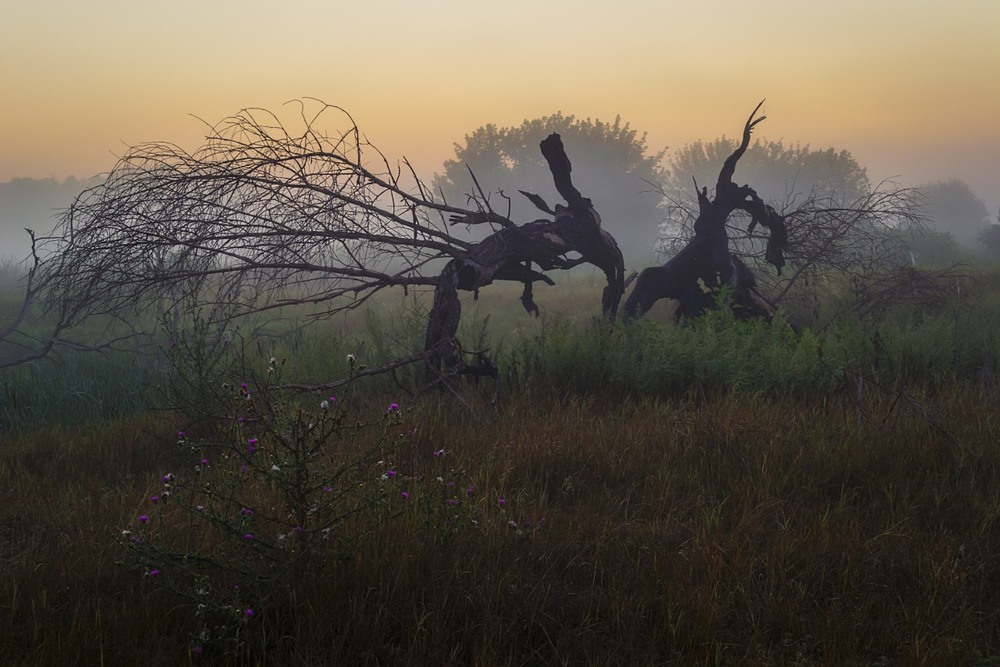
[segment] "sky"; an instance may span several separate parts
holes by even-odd
[[[289,100],[312,96],[347,109],[371,142],[392,158],[407,157],[427,180],[454,153],[453,144],[487,122],[507,126],[556,112],[611,121],[617,114],[646,135],[651,150],[739,134],[750,111],[762,98],[767,119],[758,131],[763,138],[850,151],[875,180],[892,177],[908,185],[957,178],[965,180],[996,215],[1000,193],[1000,0],[840,0],[833,2],[790,0],[509,0],[502,2],[431,0],[239,0],[173,0],[169,3],[114,0],[1,0],[0,15],[0,183],[16,177],[87,177],[108,171],[131,144],[166,140],[191,150],[200,145],[206,126],[249,106],[278,110]]]

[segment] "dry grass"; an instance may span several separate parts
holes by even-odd
[[[672,401],[620,401],[609,398],[567,398],[527,388],[499,411],[474,403],[468,409],[440,397],[404,408],[407,424],[418,429],[412,449],[397,463],[413,477],[413,510],[365,538],[352,561],[335,565],[289,592],[287,600],[260,609],[237,653],[198,658],[206,663],[470,665],[617,664],[986,664],[1000,653],[1000,432],[995,394],[984,398],[981,389],[957,386],[930,399],[866,392],[860,412],[853,394],[821,396],[812,400],[723,395]],[[186,664],[194,622],[191,608],[136,572],[114,564],[123,557],[117,533],[133,523],[144,499],[177,456],[168,419],[145,417],[100,428],[43,430],[8,439],[0,449],[0,661],[11,665]],[[444,469],[475,484],[481,525],[451,534],[434,522],[435,476]]]

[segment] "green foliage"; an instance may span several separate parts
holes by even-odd
[[[509,215],[517,223],[538,219],[543,214],[517,192],[523,190],[540,195],[552,206],[563,200],[554,189],[551,175],[538,144],[551,133],[560,133],[573,167],[573,181],[578,190],[591,199],[602,218],[604,227],[613,234],[626,256],[646,258],[656,237],[657,226],[662,219],[660,198],[650,190],[664,175],[661,163],[665,151],[650,153],[645,138],[618,116],[610,123],[599,120],[582,119],[557,113],[552,115],[525,121],[518,127],[499,127],[490,123],[467,134],[462,144],[455,143],[455,159],[446,161],[442,173],[435,176],[433,186],[455,205],[465,205],[468,195],[478,195],[469,168],[491,199],[490,204],[498,213]]]
[[[0,432],[29,430],[47,425],[71,425],[96,421],[105,422],[136,414],[162,405],[162,387],[163,371],[162,360],[155,357],[122,351],[84,353],[58,348],[42,359],[0,370]]]
[[[739,320],[730,309],[721,308],[680,326],[665,326],[647,319],[615,326],[600,318],[581,328],[565,317],[550,318],[538,335],[513,344],[508,364],[523,388],[539,384],[560,391],[598,395],[642,397],[679,397],[705,392],[807,397],[826,394],[864,377],[889,387],[920,385],[933,388],[956,382],[986,382],[1000,367],[1000,312],[965,311],[943,313],[933,316],[902,313],[877,325],[842,320],[823,333],[807,329],[797,334],[779,317],[772,323]]]
[[[856,374],[887,385],[914,384],[933,388],[955,381],[981,383],[997,370],[1000,305],[995,274],[982,270],[974,281],[980,289],[953,308],[930,312],[913,306],[880,313],[880,323],[843,319],[851,301],[828,284],[816,318],[827,326],[795,335],[781,318],[771,325],[739,321],[728,307],[680,326],[649,319],[615,324],[583,315],[587,303],[597,304],[600,286],[583,281],[562,284],[544,293],[543,318],[530,318],[518,309],[515,289],[498,288],[465,305],[459,336],[466,350],[487,350],[502,372],[501,393],[543,386],[562,392],[641,397],[679,397],[693,393],[732,391],[798,396],[813,395],[849,385]],[[282,331],[235,327],[223,319],[190,315],[183,333],[165,342],[161,355],[128,353],[92,355],[59,351],[52,358],[0,372],[2,428],[29,428],[45,423],[80,423],[112,419],[156,406],[182,411],[190,422],[223,414],[233,386],[266,370],[268,359],[288,359],[284,373],[289,382],[320,385],[349,376],[344,350],[354,355],[358,364],[371,368],[411,354],[422,345],[426,303],[408,299],[364,312],[350,334],[328,324],[304,322]],[[417,395],[426,382],[419,362],[385,375],[366,378],[356,390],[366,398],[407,391]],[[574,297],[559,298],[568,288]],[[480,391],[470,384],[461,390]]]

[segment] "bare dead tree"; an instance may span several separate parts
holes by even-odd
[[[798,321],[816,316],[819,299],[833,290],[847,291],[853,297],[850,308],[855,314],[879,312],[867,305],[892,302],[894,293],[902,300],[919,300],[918,293],[900,294],[898,277],[910,263],[906,237],[924,227],[918,191],[885,181],[849,202],[839,201],[832,195],[813,191],[803,196],[790,192],[783,202],[763,203],[750,186],[735,186],[731,179],[737,162],[749,145],[750,133],[763,118],[755,118],[760,104],[745,124],[742,142],[722,166],[714,200],[708,201],[706,188],[697,192],[697,202],[672,201],[672,217],[681,223],[682,234],[675,242],[675,252],[664,266],[645,269],[624,308],[632,316],[643,314],[660,298],[678,298],[677,318],[694,315],[715,306],[715,291],[724,284],[730,286],[737,316],[770,318],[778,304],[797,314]],[[941,290],[955,275],[954,268],[941,272],[921,272],[922,279],[912,285],[925,287],[927,303],[935,302]],[[777,271],[765,270],[770,263]]]
[[[758,291],[754,274],[742,259],[731,251],[727,223],[734,211],[742,211],[750,217],[749,233],[759,226],[769,230],[764,253],[765,259],[780,272],[785,261],[783,253],[787,244],[787,231],[784,218],[762,200],[752,188],[735,184],[732,179],[737,163],[748,148],[753,128],[766,118],[756,116],[763,101],[754,110],[745,124],[741,143],[721,167],[713,198],[709,199],[707,186],[698,191],[698,214],[693,225],[694,234],[684,247],[663,266],[647,268],[640,273],[633,290],[625,304],[625,314],[630,317],[640,316],[649,310],[655,302],[663,298],[676,299],[679,303],[677,317],[699,315],[715,304],[713,296],[723,285],[730,288],[736,311],[742,317],[773,317],[775,306]]]
[[[301,102],[293,128],[266,110],[248,109],[209,128],[205,144],[193,154],[167,142],[135,146],[119,162],[102,185],[82,192],[52,235],[42,241],[28,296],[45,310],[60,331],[100,316],[135,323],[152,312],[169,312],[180,304],[238,317],[309,303],[316,318],[356,308],[385,288],[436,290],[426,340],[434,359],[456,332],[461,309],[454,290],[476,290],[498,279],[524,283],[524,308],[537,313],[530,291],[534,281],[553,282],[544,272],[591,262],[609,276],[602,309],[613,315],[623,292],[623,261],[613,238],[603,231],[591,203],[572,187],[570,163],[557,135],[541,143],[560,193],[568,201],[551,212],[554,218],[518,225],[492,210],[485,196],[464,209],[436,200],[406,161],[394,165],[367,141],[346,111],[320,102]],[[494,232],[478,243],[458,238],[454,225],[489,224]],[[323,124],[336,115],[346,120],[347,130],[327,134]]]
[[[552,134],[540,143],[540,148],[550,167],[557,190],[567,203],[567,207],[558,203],[553,211],[538,195],[524,193],[540,209],[555,216],[553,220],[540,220],[520,226],[507,224],[464,254],[450,261],[440,275],[430,316],[425,347],[428,351],[456,333],[461,309],[457,290],[475,291],[494,280],[512,280],[524,283],[521,301],[526,311],[538,315],[538,306],[533,302],[532,285],[535,280],[553,284],[542,272],[531,269],[537,263],[541,271],[570,268],[583,263],[589,263],[603,270],[608,281],[602,297],[602,312],[609,317],[615,316],[624,288],[624,264],[622,255],[613,237],[601,228],[601,219],[591,202],[573,186],[571,175],[572,168],[558,134]],[[453,221],[474,224],[484,217],[480,213],[453,217]]]

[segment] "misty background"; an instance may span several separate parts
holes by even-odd
[[[664,261],[659,249],[670,234],[670,207],[680,197],[694,197],[694,181],[713,189],[722,162],[732,149],[733,141],[724,135],[711,141],[698,140],[672,150],[650,145],[642,128],[633,128],[619,117],[605,122],[556,113],[506,128],[485,124],[453,144],[454,156],[432,173],[417,174],[454,205],[469,206],[467,195],[477,193],[468,169],[472,169],[495,210],[521,224],[547,215],[534,208],[517,190],[539,193],[552,205],[560,202],[537,144],[550,132],[562,132],[579,189],[593,200],[607,230],[616,237],[631,267],[638,267]],[[755,188],[764,199],[780,210],[790,199],[801,198],[815,188],[854,193],[872,185],[865,166],[837,147],[815,148],[757,138],[737,172],[736,179]],[[942,263],[987,256],[988,248],[977,239],[986,228],[1000,222],[1000,191],[982,197],[958,177],[920,184],[929,233],[914,243],[916,261]],[[20,178],[0,183],[0,258],[6,266],[29,258],[32,240],[24,228],[32,229],[38,238],[48,235],[79,193],[100,183],[102,178]],[[479,238],[486,230],[470,230],[469,238]]]
[[[25,228],[31,229],[38,239],[50,233],[56,225],[59,217],[82,191],[101,182],[100,178],[82,179],[71,177],[61,181],[54,178],[37,179],[24,177],[0,183],[0,257],[5,263],[27,259],[31,251],[31,239]]]

